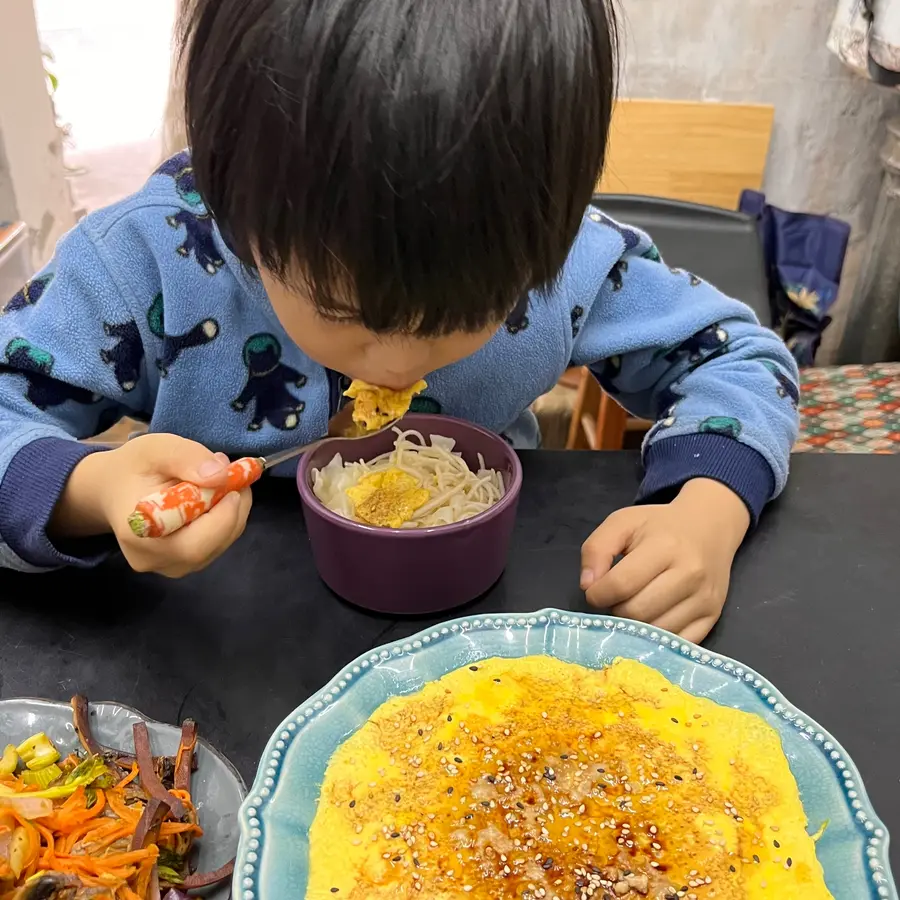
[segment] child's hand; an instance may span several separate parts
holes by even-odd
[[[686,483],[675,500],[667,505],[632,507],[615,512],[588,538],[582,549],[582,587],[590,604],[609,610],[614,615],[647,622],[696,642],[702,641],[719,618],[727,596],[733,558],[750,524],[749,512],[741,499],[728,488],[711,480],[699,479]],[[612,563],[618,555],[625,557],[614,567]]]
[[[151,434],[136,438],[116,449],[92,454],[78,464],[69,479],[51,523],[52,536],[80,537],[113,532],[131,568],[140,572],[154,572],[170,577],[180,577],[205,568],[237,540],[244,531],[252,500],[250,489],[224,497],[218,505],[185,528],[167,537],[157,539],[136,537],[129,527],[128,518],[138,501],[149,494],[184,480],[203,486],[216,487],[224,481],[228,458],[223,454],[215,454],[198,443],[169,434]]]

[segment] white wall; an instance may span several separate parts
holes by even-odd
[[[111,204],[140,189],[163,157],[161,134],[168,84],[171,36],[176,0],[34,0],[41,38],[54,54],[59,86],[54,98],[60,119],[66,123],[69,134],[66,144],[66,160],[79,174],[70,181],[77,206],[90,211]]]
[[[0,219],[24,220],[30,228],[35,269],[51,257],[57,239],[74,225],[74,215],[63,164],[61,143],[45,81],[37,32],[31,0],[2,0],[0,7]]]
[[[843,318],[856,277],[882,174],[878,158],[885,118],[900,113],[900,94],[876,86],[850,73],[826,48],[826,39],[836,4],[834,0],[620,0],[626,34],[623,92],[625,96],[769,103],[776,108],[775,124],[765,183],[770,202],[793,210],[835,214],[854,226],[835,323],[829,328],[818,362],[827,362],[842,333]]]

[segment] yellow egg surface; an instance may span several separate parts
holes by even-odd
[[[418,509],[422,507],[431,497],[430,492],[421,486],[420,482],[410,474],[397,468],[392,468],[364,476],[352,487],[347,489],[346,493],[353,503],[356,516],[360,521],[374,525],[395,528],[399,528],[406,522],[412,519]]]
[[[353,380],[344,395],[354,400],[352,420],[365,431],[373,431],[381,428],[405,415],[409,410],[413,398],[427,388],[426,382],[421,380],[409,388],[397,391],[373,385],[360,380]]]
[[[514,660],[494,658],[452,672],[414,695],[390,699],[337,750],[328,766],[310,836],[308,900],[638,900],[831,900],[794,780],[776,732],[759,717],[687,694],[653,669],[626,659],[596,671],[540,655]]]

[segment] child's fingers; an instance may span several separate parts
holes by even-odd
[[[663,554],[658,554],[648,551],[635,550],[625,557],[608,572],[593,582],[586,592],[588,602],[601,608],[617,607],[630,601],[634,601],[654,580],[669,568],[671,560]],[[634,618],[643,618],[643,616],[628,616]]]
[[[233,497],[238,496],[238,506],[236,519],[232,530],[225,541],[208,557],[191,570],[196,571],[205,569],[228,550],[244,533],[252,503],[252,491],[247,488],[239,492],[233,492],[226,496]]]
[[[238,493],[239,503],[235,524],[227,544],[223,546],[220,552],[224,552],[229,547],[237,541],[243,534],[245,530],[249,514],[252,507],[252,492],[250,488],[246,488]]]
[[[638,523],[637,517],[632,514],[632,509],[620,511],[609,516],[590,536],[582,546],[581,557],[581,589],[587,591],[597,581],[608,573],[613,566],[615,558],[625,552],[631,541]]]
[[[612,607],[610,611],[613,615],[649,623],[654,622],[693,593],[685,584],[683,577],[676,570],[668,569],[659,574],[630,598]],[[614,572],[633,557],[627,557],[612,571]]]
[[[624,557],[614,566],[591,583],[586,592],[586,599],[593,605],[603,608],[610,608],[633,600],[671,566],[671,556],[661,550],[655,552],[650,544],[640,544]],[[627,543],[619,552],[627,549]],[[628,616],[635,618],[645,618],[642,616]]]
[[[652,622],[655,626],[670,632],[687,637],[684,632],[689,629],[692,635],[698,633],[698,629],[694,627],[697,623],[711,618],[703,613],[707,610],[698,609],[698,600],[694,597],[685,600]],[[706,628],[707,633],[716,619],[712,618]]]
[[[707,636],[717,622],[717,617],[709,616],[697,620],[684,628],[680,633],[681,637],[687,640],[697,644],[701,643]]]
[[[202,486],[216,487],[224,481],[229,461],[225,454],[213,452],[200,443],[173,435],[161,434],[157,435],[146,435],[135,440],[135,450],[140,448],[144,470],[150,473],[158,474],[162,480],[169,479],[179,482],[185,481]]]
[[[182,569],[186,571],[194,571],[204,567],[231,544],[234,535],[240,533],[246,521],[247,502],[239,494],[232,492],[224,497],[215,507],[191,523],[168,537],[153,539],[141,539],[144,546],[152,544],[146,549],[160,561],[160,569]]]

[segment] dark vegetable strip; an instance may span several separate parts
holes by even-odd
[[[134,851],[143,849],[149,845],[158,843],[160,826],[170,809],[169,802],[152,797],[147,803],[134,833],[130,849]]]
[[[145,722],[134,723],[133,729],[135,752],[139,769],[141,784],[144,789],[151,797],[167,804],[175,817],[179,819],[183,818],[186,812],[184,805],[180,800],[164,788],[155,771],[148,729]]]
[[[126,770],[136,761],[136,756],[100,744],[93,736],[90,724],[88,699],[82,695],[74,695],[71,700],[75,728],[82,745],[89,754],[109,757],[111,762]],[[192,758],[192,771],[197,771],[197,759]],[[168,759],[174,767],[175,759],[171,757],[160,757],[157,759]]]
[[[216,884],[230,877],[233,873],[235,861],[234,858],[215,872],[199,874],[188,875],[181,886],[185,890],[194,890]]]
[[[134,755],[104,746],[97,741],[93,736],[90,724],[88,699],[82,695],[74,695],[71,700],[75,728],[82,745],[89,754],[96,755],[109,756],[111,761],[127,771],[136,760]],[[192,758],[192,771],[197,771],[197,759]],[[167,759],[171,761],[174,767],[175,760],[171,757],[159,757],[159,759]]]
[[[136,761],[136,756],[117,750],[109,750],[104,747],[104,753],[108,754],[112,757],[112,761],[121,768],[128,770]],[[171,765],[174,770],[175,763],[175,757],[167,756],[153,756],[154,765],[158,767],[161,764]],[[198,767],[197,757],[195,756],[192,763],[192,772],[196,772]]]
[[[174,783],[175,789],[179,790],[190,791],[191,775],[193,767],[194,752],[198,734],[198,725],[193,719],[187,719],[182,723],[181,741],[176,760]]]
[[[92,734],[89,715],[89,704],[87,698],[77,693],[71,700],[71,704],[73,711],[74,725],[78,736],[82,744],[89,754],[99,756],[104,753],[104,748],[96,740]]]

